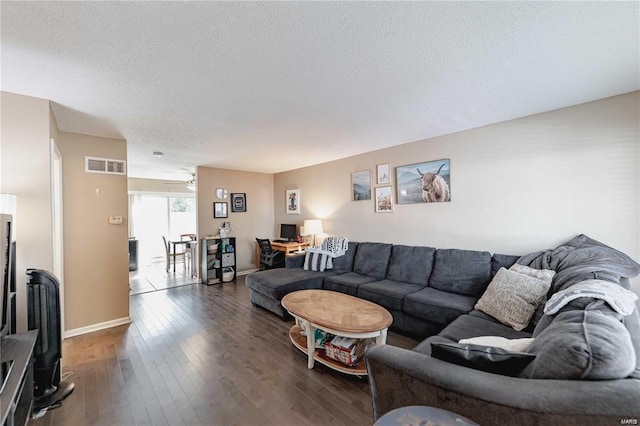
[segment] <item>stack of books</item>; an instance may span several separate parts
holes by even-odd
[[[334,336],[330,341],[325,344],[325,352],[328,357],[349,366],[354,366],[362,356],[364,353],[365,345],[363,340],[338,336]]]

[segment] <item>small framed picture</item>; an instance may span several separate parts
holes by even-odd
[[[371,191],[371,175],[370,170],[366,170],[362,171],[352,172],[352,201],[371,200],[372,196]]]
[[[388,213],[393,212],[392,191],[392,187],[390,186],[375,187],[375,197],[376,213]]]
[[[286,210],[286,214],[300,214],[300,190],[298,189],[286,190],[286,204],[285,208]]]
[[[247,212],[246,197],[246,193],[231,193],[231,212]]]
[[[389,184],[390,182],[390,176],[389,163],[383,163],[385,164],[381,164],[377,165],[377,184]]]
[[[216,218],[226,218],[228,217],[227,202],[215,202],[213,203],[214,211],[213,217]]]

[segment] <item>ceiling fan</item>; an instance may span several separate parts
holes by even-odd
[[[191,174],[192,178],[190,180],[184,181],[173,181],[163,182],[164,184],[175,185],[175,184],[182,185],[186,185],[187,189],[191,191],[195,191],[196,187],[196,183],[195,174],[193,173]]]

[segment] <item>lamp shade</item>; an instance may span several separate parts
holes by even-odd
[[[314,220],[305,220],[304,223],[304,229],[305,235],[314,235],[323,233],[323,230],[322,221],[318,219]]]

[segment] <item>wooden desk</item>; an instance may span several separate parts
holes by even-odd
[[[285,255],[289,255],[295,252],[303,251],[308,245],[307,243],[289,242],[283,243],[279,242],[271,241],[271,247],[275,250],[281,251],[285,253]]]

